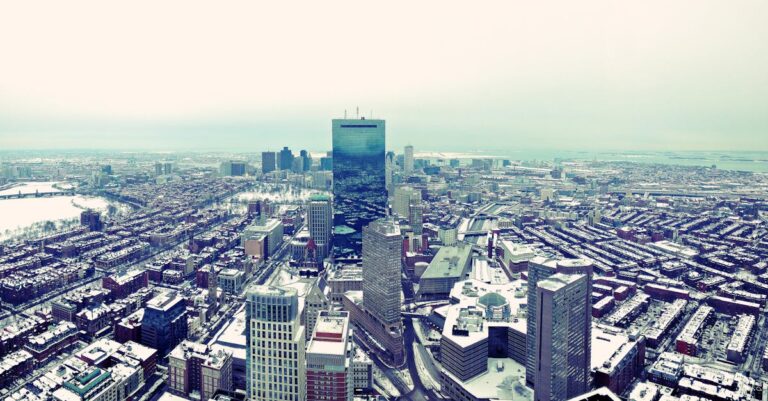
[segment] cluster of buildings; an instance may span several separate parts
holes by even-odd
[[[766,176],[707,167],[671,167],[595,161],[514,162],[491,157],[416,156],[411,145],[399,155],[387,151],[384,119],[333,119],[332,150],[320,157],[302,149],[297,156],[288,148],[258,155],[203,159],[205,167],[184,166],[184,159],[158,162],[154,171],[122,165],[128,175],[100,168],[100,188],[108,195],[139,208],[122,219],[107,219],[92,211],[84,212],[79,227],[42,238],[0,246],[0,288],[11,317],[0,329],[0,386],[10,389],[0,397],[10,401],[89,400],[120,401],[151,394],[165,400],[344,400],[406,397],[471,401],[502,400],[700,400],[747,401],[768,395],[765,307],[768,300],[768,244]],[[244,215],[231,210],[239,204],[222,200],[261,184],[276,188],[313,188],[310,196],[249,200]],[[42,303],[37,314],[28,313],[27,302]],[[83,286],[100,278],[100,286]]]

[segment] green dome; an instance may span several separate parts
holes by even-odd
[[[479,298],[479,303],[480,303],[486,306],[496,307],[497,306],[502,306],[508,303],[504,297],[497,293],[489,293],[484,295]]]

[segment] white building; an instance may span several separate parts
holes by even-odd
[[[409,145],[404,147],[404,174],[409,175],[413,172],[414,166],[413,146]]]
[[[304,327],[300,325],[300,312],[298,292],[294,287],[281,288],[258,285],[249,288],[247,292],[246,319],[246,389],[249,400],[260,401],[283,401],[288,400],[303,401],[306,396],[306,387],[305,342]]]
[[[328,256],[331,244],[333,224],[333,213],[331,199],[328,195],[313,195],[309,200],[307,207],[307,220],[309,229],[310,237],[315,243],[317,247],[317,258],[321,261]]]

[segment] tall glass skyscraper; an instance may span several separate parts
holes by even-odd
[[[359,255],[362,245],[362,228],[369,223],[386,215],[387,200],[385,164],[385,120],[368,120],[364,119],[333,119],[332,124],[333,146],[333,170],[334,226],[346,226],[355,230],[350,244]]]

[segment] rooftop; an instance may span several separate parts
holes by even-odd
[[[456,382],[463,384],[464,389],[477,399],[505,400],[514,401],[528,401],[533,399],[533,390],[525,385],[525,367],[509,358],[488,358],[487,365],[487,370],[483,373],[465,382],[461,381],[446,370],[442,371]]]
[[[426,271],[422,274],[421,279],[455,277],[460,277],[465,274],[472,251],[472,246],[465,243],[461,243],[456,246],[446,246],[441,248],[430,263]]]

